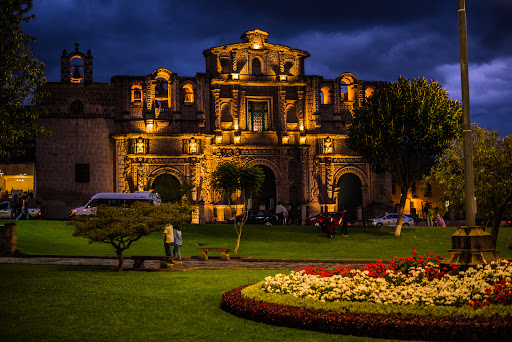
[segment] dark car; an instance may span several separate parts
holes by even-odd
[[[335,219],[335,224],[340,226],[343,221],[343,213],[341,212],[325,212],[314,216],[309,216],[307,220],[307,224],[311,225],[320,226],[329,218],[332,217]]]
[[[278,223],[278,217],[277,215],[265,210],[255,210],[249,210],[247,219],[246,224],[257,224],[274,225]],[[238,215],[236,218],[236,222],[241,222],[243,217],[242,215]],[[234,217],[227,220],[228,223],[233,223]]]

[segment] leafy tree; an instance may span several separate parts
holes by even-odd
[[[88,238],[90,243],[96,242],[105,243],[110,243],[115,249],[119,262],[118,271],[122,271],[124,262],[122,254],[124,250],[128,249],[134,242],[145,236],[157,231],[163,231],[164,227],[170,224],[176,227],[181,226],[189,221],[191,217],[192,206],[184,203],[177,204],[163,203],[157,206],[147,203],[139,202],[128,208],[124,207],[113,207],[101,205],[97,209],[94,217],[80,216],[74,218],[68,223],[75,226],[73,236],[84,237]]]
[[[44,64],[35,58],[29,45],[35,38],[24,34],[21,26],[22,22],[26,23],[36,16],[28,14],[32,8],[32,0],[16,0],[6,1],[2,0],[0,4],[0,143],[0,159],[6,162],[23,154],[33,145],[35,136],[49,132],[35,122],[39,115],[37,108],[34,106],[44,94],[35,90],[45,83],[44,72]]]
[[[211,175],[211,183],[213,190],[226,199],[233,215],[236,216],[236,211],[233,207],[232,197],[239,192],[242,198],[249,199],[258,194],[262,186],[265,177],[263,171],[260,167],[247,165],[239,166],[232,162],[226,162],[219,165],[215,171]],[[237,236],[236,246],[233,254],[237,254],[239,247],[243,227],[247,219],[248,210],[246,200],[243,200],[242,220],[238,226],[236,218],[233,222]]]
[[[485,225],[490,223],[492,227],[491,235],[493,246],[495,247],[502,217],[510,214],[512,203],[512,135],[507,135],[502,139],[497,131],[491,131],[474,124],[472,133],[475,197],[477,198],[477,212],[486,220]],[[443,198],[450,201],[450,208],[463,214],[465,207],[463,139],[460,138],[453,141],[450,149],[435,164],[428,179],[439,183],[443,192]]]
[[[390,173],[395,181],[400,185],[401,195],[398,221],[395,230],[395,236],[400,236],[403,220],[403,214],[408,191],[415,181],[422,179],[424,175],[428,174],[435,161],[449,145],[449,142],[460,134],[461,126],[461,107],[459,102],[449,99],[447,92],[441,85],[434,81],[428,81],[424,78],[409,80],[400,76],[397,81],[390,83],[367,99],[364,105],[354,113],[354,119],[349,129],[348,146],[362,156],[370,165],[373,170],[383,169]]]

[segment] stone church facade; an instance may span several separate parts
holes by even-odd
[[[64,49],[61,59],[61,82],[48,82],[43,90],[50,94],[40,106],[46,112],[40,120],[44,126],[53,130],[54,135],[37,137],[36,168],[36,196],[47,218],[66,218],[70,209],[82,205],[94,194],[100,192],[128,192],[152,189],[155,181],[160,175],[171,175],[181,182],[187,180],[195,186],[187,196],[189,201],[201,204],[201,221],[210,222],[214,216],[221,222],[225,217],[226,203],[211,190],[208,176],[221,163],[225,161],[261,166],[265,174],[265,183],[261,196],[250,203],[254,207],[273,208],[278,202],[300,206],[303,218],[310,214],[347,208],[356,219],[363,214],[372,215],[372,208],[392,205],[390,174],[372,172],[367,164],[347,146],[346,141],[353,110],[362,105],[366,98],[383,86],[383,82],[359,80],[353,73],[343,73],[334,80],[305,74],[305,59],[310,56],[307,52],[268,42],[268,33],[254,29],[243,34],[239,43],[211,48],[203,51],[207,70],[192,77],[180,76],[168,69],[160,68],[146,76],[113,76],[110,83],[93,83],[93,58],[89,50],[85,55],[77,48],[69,55]]]

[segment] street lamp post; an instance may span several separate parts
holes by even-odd
[[[475,205],[472,137],[469,98],[468,58],[467,39],[467,30],[465,4],[465,0],[458,0],[458,14],[460,53],[461,80],[462,96],[463,118],[463,141],[464,167],[465,210],[466,226],[458,228],[456,232],[452,235],[452,248],[447,256],[440,265],[443,267],[453,265],[463,269],[480,264],[486,264],[498,259],[497,253],[491,242],[491,235],[475,225],[475,215],[476,209]]]
[[[466,227],[475,227],[475,209],[474,186],[473,154],[472,143],[472,137],[470,113],[469,88],[468,67],[467,29],[465,5],[465,0],[458,0],[458,22],[459,32],[460,54],[461,86],[463,114],[463,143],[464,165],[465,208]]]

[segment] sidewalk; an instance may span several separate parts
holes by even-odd
[[[210,257],[207,261],[201,261],[195,256],[184,256],[181,265],[174,265],[170,268],[161,270],[159,261],[145,261],[145,269],[153,271],[185,271],[203,269],[260,269],[283,270],[296,270],[305,268],[309,266],[324,267],[327,269],[333,269],[340,266],[359,268],[375,260],[315,260],[273,259],[259,259],[248,257],[233,257],[228,261],[222,261],[218,258],[214,257]],[[114,257],[72,256],[55,256],[33,255],[23,255],[25,256],[7,257],[0,257],[0,264],[21,264],[44,265],[85,266],[99,266],[111,269],[116,269],[118,265],[118,259]],[[125,256],[123,270],[129,270],[133,269],[133,261],[128,257]]]

